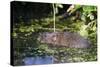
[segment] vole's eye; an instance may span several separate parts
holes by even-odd
[[[53,41],[57,41],[55,40],[57,39],[55,35],[53,35]]]

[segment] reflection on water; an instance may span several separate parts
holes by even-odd
[[[23,60],[24,64],[27,65],[31,65],[44,64],[52,64],[54,60],[52,59],[54,59],[53,56],[45,56],[41,57],[37,56],[38,57],[25,57]]]

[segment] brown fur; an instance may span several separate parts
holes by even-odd
[[[59,46],[73,48],[88,48],[90,45],[89,41],[83,37],[78,34],[78,33],[64,32],[53,32],[51,33],[49,32],[45,32],[41,34],[38,38],[38,40],[42,43],[46,43],[53,46]]]

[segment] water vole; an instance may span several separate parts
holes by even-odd
[[[90,47],[90,42],[86,39],[77,33],[65,32],[44,32],[40,34],[38,38],[38,42],[39,41],[42,43],[46,43],[53,46],[59,46],[73,48],[86,48]]]

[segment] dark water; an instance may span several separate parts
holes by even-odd
[[[34,65],[47,64],[51,64],[55,61],[54,60],[53,56],[46,56],[42,57],[36,56],[38,57],[26,57],[23,59],[24,65]]]

